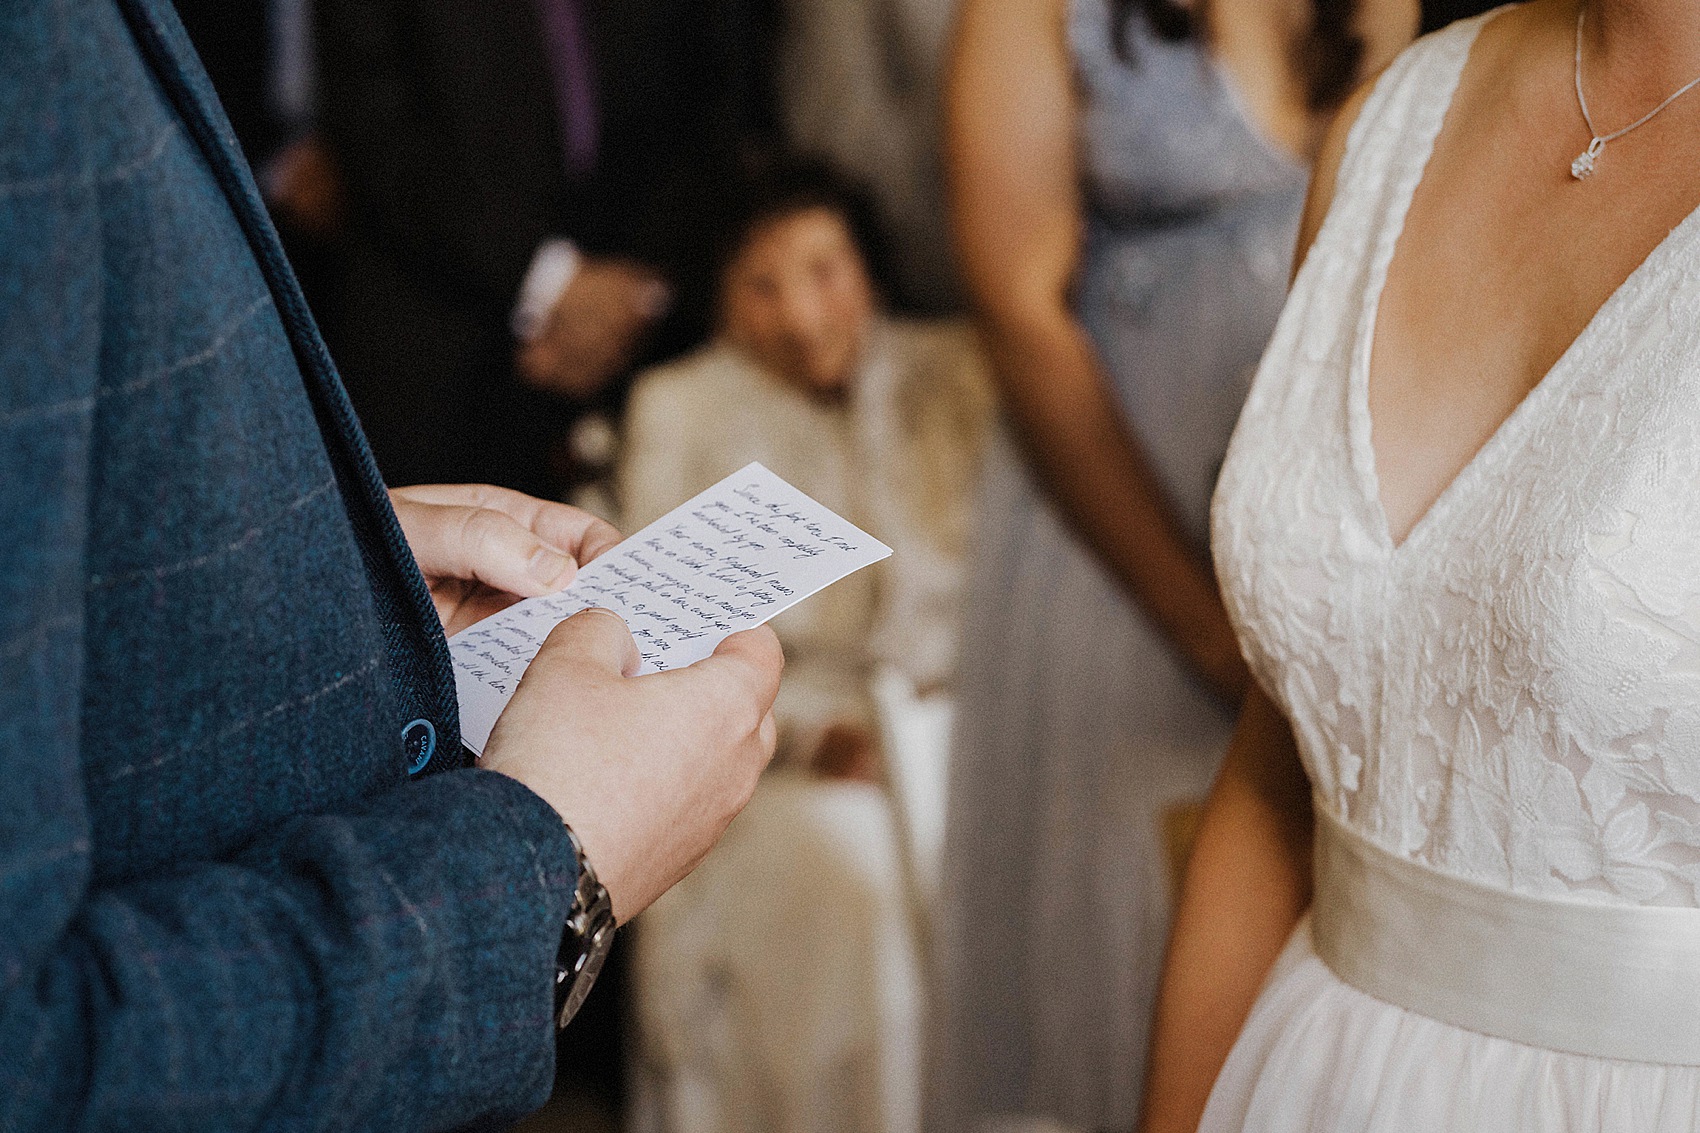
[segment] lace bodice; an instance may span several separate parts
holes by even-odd
[[[1473,20],[1418,42],[1385,74],[1352,130],[1332,209],[1298,278],[1233,439],[1213,507],[1214,546],[1224,591],[1252,667],[1290,717],[1318,803],[1384,847],[1435,868],[1519,891],[1607,902],[1697,906],[1700,896],[1700,216],[1680,224],[1609,300],[1550,372],[1397,548],[1379,503],[1367,401],[1369,351],[1377,305],[1396,239],[1481,20]]]

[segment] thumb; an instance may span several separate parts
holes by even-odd
[[[637,674],[641,660],[634,638],[623,619],[611,610],[593,607],[581,611],[557,625],[548,636],[532,664],[560,658],[591,668],[609,676],[631,677]]]
[[[785,660],[779,640],[771,627],[764,625],[755,629],[732,634],[722,641],[711,656],[690,667],[729,680],[738,691],[755,699],[765,713],[770,709],[777,696]]]

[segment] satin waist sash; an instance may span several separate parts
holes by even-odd
[[[1700,1066],[1700,909],[1596,904],[1521,894],[1446,874],[1383,850],[1317,805],[1312,933],[1317,954],[1342,980],[1377,999],[1468,1030],[1551,1050],[1609,1059]]]

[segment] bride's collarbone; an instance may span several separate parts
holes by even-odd
[[[1397,538],[1410,530],[1584,333],[1600,310],[1700,202],[1700,102],[1607,145],[1593,177],[1579,181],[1570,175],[1570,160],[1587,145],[1567,73],[1511,91],[1500,75],[1472,83],[1468,70],[1408,209],[1377,306],[1367,390],[1379,482],[1389,530]]]

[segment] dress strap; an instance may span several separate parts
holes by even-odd
[[[1458,1027],[1544,1049],[1615,1060],[1700,1066],[1700,909],[1609,904],[1530,896],[1440,872],[1381,848],[1342,822],[1318,799],[1312,932],[1317,953],[1340,979],[1377,999]]]
[[[1478,33],[1494,12],[1456,22],[1408,47],[1377,80],[1351,128],[1335,184],[1331,206],[1294,291],[1294,299],[1336,312],[1335,333],[1345,352],[1340,360],[1348,421],[1345,428],[1351,472],[1362,485],[1374,484],[1374,463],[1366,384],[1380,295],[1415,192],[1420,183]],[[1372,527],[1381,523],[1379,506],[1364,518]]]
[[[1350,228],[1374,234],[1390,255],[1392,242],[1396,242],[1409,201],[1421,179],[1479,31],[1499,10],[1453,23],[1410,46],[1382,73],[1352,126],[1337,176],[1330,222],[1336,214],[1354,214]]]

